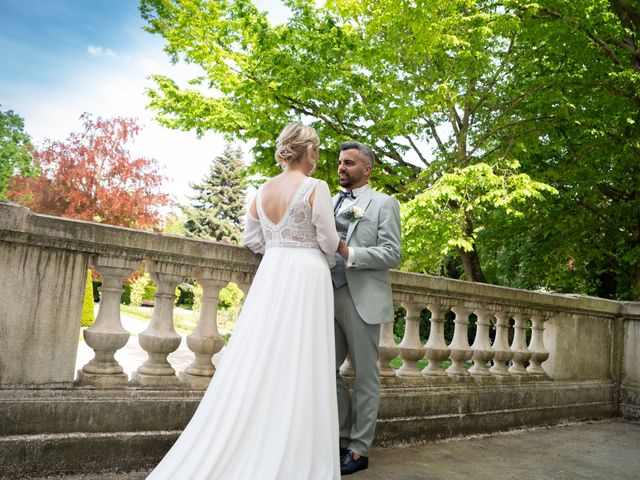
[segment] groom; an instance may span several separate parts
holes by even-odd
[[[377,364],[380,324],[392,321],[394,317],[391,287],[388,270],[399,265],[401,258],[401,242],[399,204],[394,198],[372,190],[367,183],[376,158],[370,148],[358,142],[341,143],[338,167],[339,182],[343,190],[334,197],[334,211],[337,229],[342,239],[336,257],[336,266],[330,269],[334,288],[337,389],[340,430],[340,459],[342,476],[368,468],[368,456],[374,436],[379,404],[379,373]],[[355,374],[355,384],[351,396],[338,370],[349,353]]]

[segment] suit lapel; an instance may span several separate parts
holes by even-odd
[[[371,189],[367,189],[364,193],[357,198],[353,206],[358,206],[364,210],[366,216],[366,210],[370,203],[372,199],[372,193]],[[363,217],[350,222],[347,233],[346,239],[347,245],[355,228],[361,219]]]

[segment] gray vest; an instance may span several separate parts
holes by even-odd
[[[339,288],[347,284],[345,269],[345,262],[342,256],[338,253],[336,253],[336,265],[331,270],[331,276],[334,287]],[[346,241],[347,232],[351,222],[350,218],[342,212],[342,213],[336,215],[336,228],[339,235],[342,239]]]

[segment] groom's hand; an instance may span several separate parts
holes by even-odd
[[[345,241],[341,238],[339,242],[338,249],[338,253],[342,256],[345,261],[348,259],[349,254],[349,250]]]

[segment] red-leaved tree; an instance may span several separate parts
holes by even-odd
[[[43,173],[37,178],[27,178],[17,175],[10,179],[8,198],[29,208],[35,212],[143,229],[151,229],[158,226],[161,220],[161,208],[169,203],[169,196],[161,191],[165,177],[159,173],[159,167],[156,160],[142,157],[133,159],[126,147],[127,142],[139,133],[140,128],[135,120],[119,117],[109,119],[93,118],[86,112],[81,117],[84,129],[81,133],[72,133],[65,142],[48,140],[35,152],[35,160]]]

